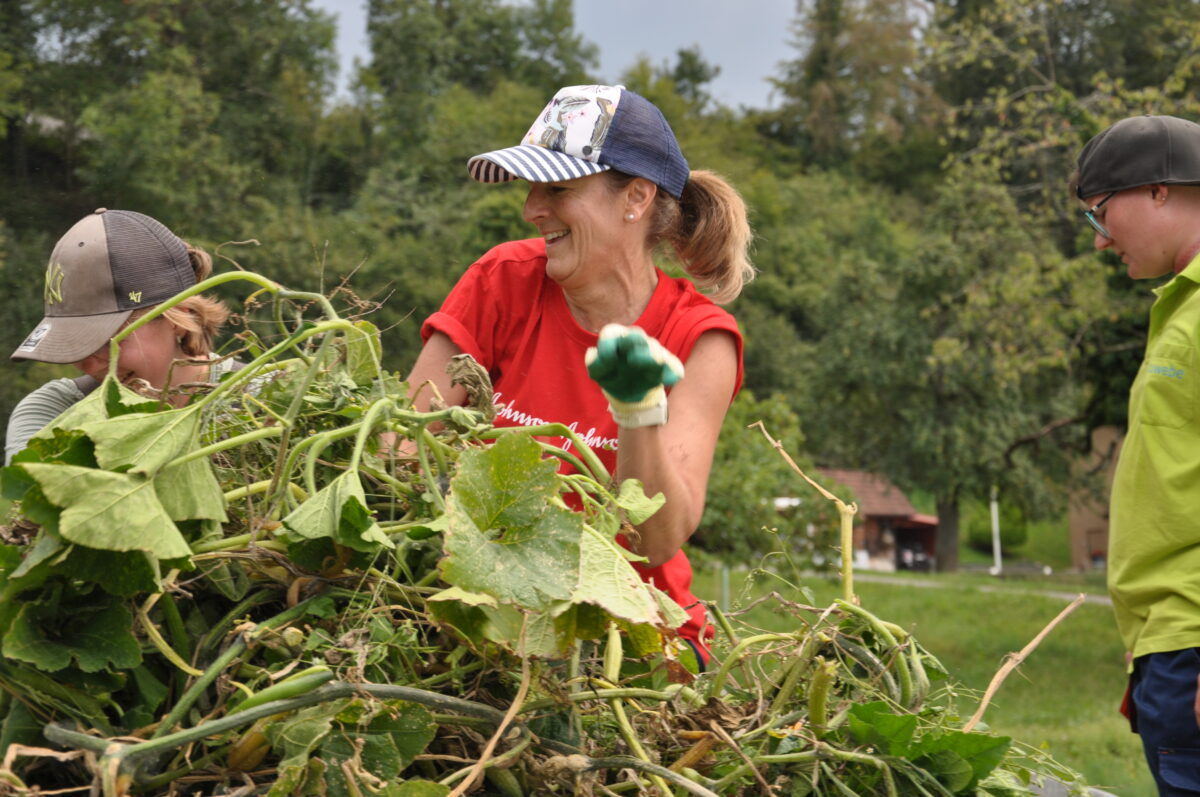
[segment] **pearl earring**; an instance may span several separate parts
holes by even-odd
[[[630,221],[631,222],[637,219],[636,214],[635,214],[631,212],[631,213],[626,214],[626,220]]]

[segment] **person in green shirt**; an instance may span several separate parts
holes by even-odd
[[[1135,732],[1139,733],[1160,795],[1198,795],[1200,789],[1200,523],[1200,290],[1200,124],[1170,116],[1139,116],[1121,120],[1090,140],[1081,152],[1071,186],[1095,232],[1096,250],[1112,249],[1133,279],[1171,278],[1156,289],[1143,361],[1130,392],[1127,430],[1111,490],[1108,584],[1121,637],[1132,662],[1126,711]]]

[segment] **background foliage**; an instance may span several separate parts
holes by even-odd
[[[1190,0],[799,0],[793,29],[794,55],[773,78],[781,99],[778,109],[723,108],[704,89],[719,68],[695,48],[631,64],[621,80],[664,108],[693,166],[719,170],[744,192],[753,209],[759,278],[732,307],[747,333],[747,396],[733,416],[770,415],[803,436],[805,456],[819,464],[880,470],[904,488],[931,492],[942,520],[940,567],[955,567],[959,503],[999,486],[1032,519],[1061,504],[1068,459],[1085,446],[1089,427],[1123,420],[1125,392],[1139,356],[1149,293],[1126,280],[1115,260],[1090,253],[1092,240],[1064,187],[1080,145],[1115,119],[1143,111],[1200,118],[1200,5]],[[369,0],[370,61],[357,72],[351,99],[333,100],[333,21],[305,0],[14,0],[0,5],[0,276],[7,299],[4,345],[12,350],[40,316],[41,275],[53,241],[79,217],[99,206],[144,210],[201,246],[255,240],[220,253],[289,284],[332,287],[348,276],[358,295],[382,303],[371,319],[387,332],[388,367],[405,372],[419,347],[418,327],[469,263],[500,240],[525,235],[519,185],[479,189],[462,168],[469,155],[515,141],[555,87],[593,79],[597,49],[574,26],[571,0]],[[779,489],[731,428],[714,476],[713,502],[696,544],[738,552],[755,547],[762,490]],[[48,375],[44,367],[20,365],[0,385],[0,413]]]

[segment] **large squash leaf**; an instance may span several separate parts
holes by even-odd
[[[59,533],[64,539],[93,548],[117,551],[143,550],[162,560],[190,557],[190,548],[157,497],[153,481],[142,476],[64,465],[28,463],[21,466],[36,480],[49,501],[63,509],[59,521]]]

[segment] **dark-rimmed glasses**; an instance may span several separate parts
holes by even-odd
[[[1092,207],[1084,212],[1085,217],[1090,224],[1099,234],[1105,238],[1111,239],[1111,235],[1104,225],[1095,216],[1096,212],[1118,192],[1114,190]]]

